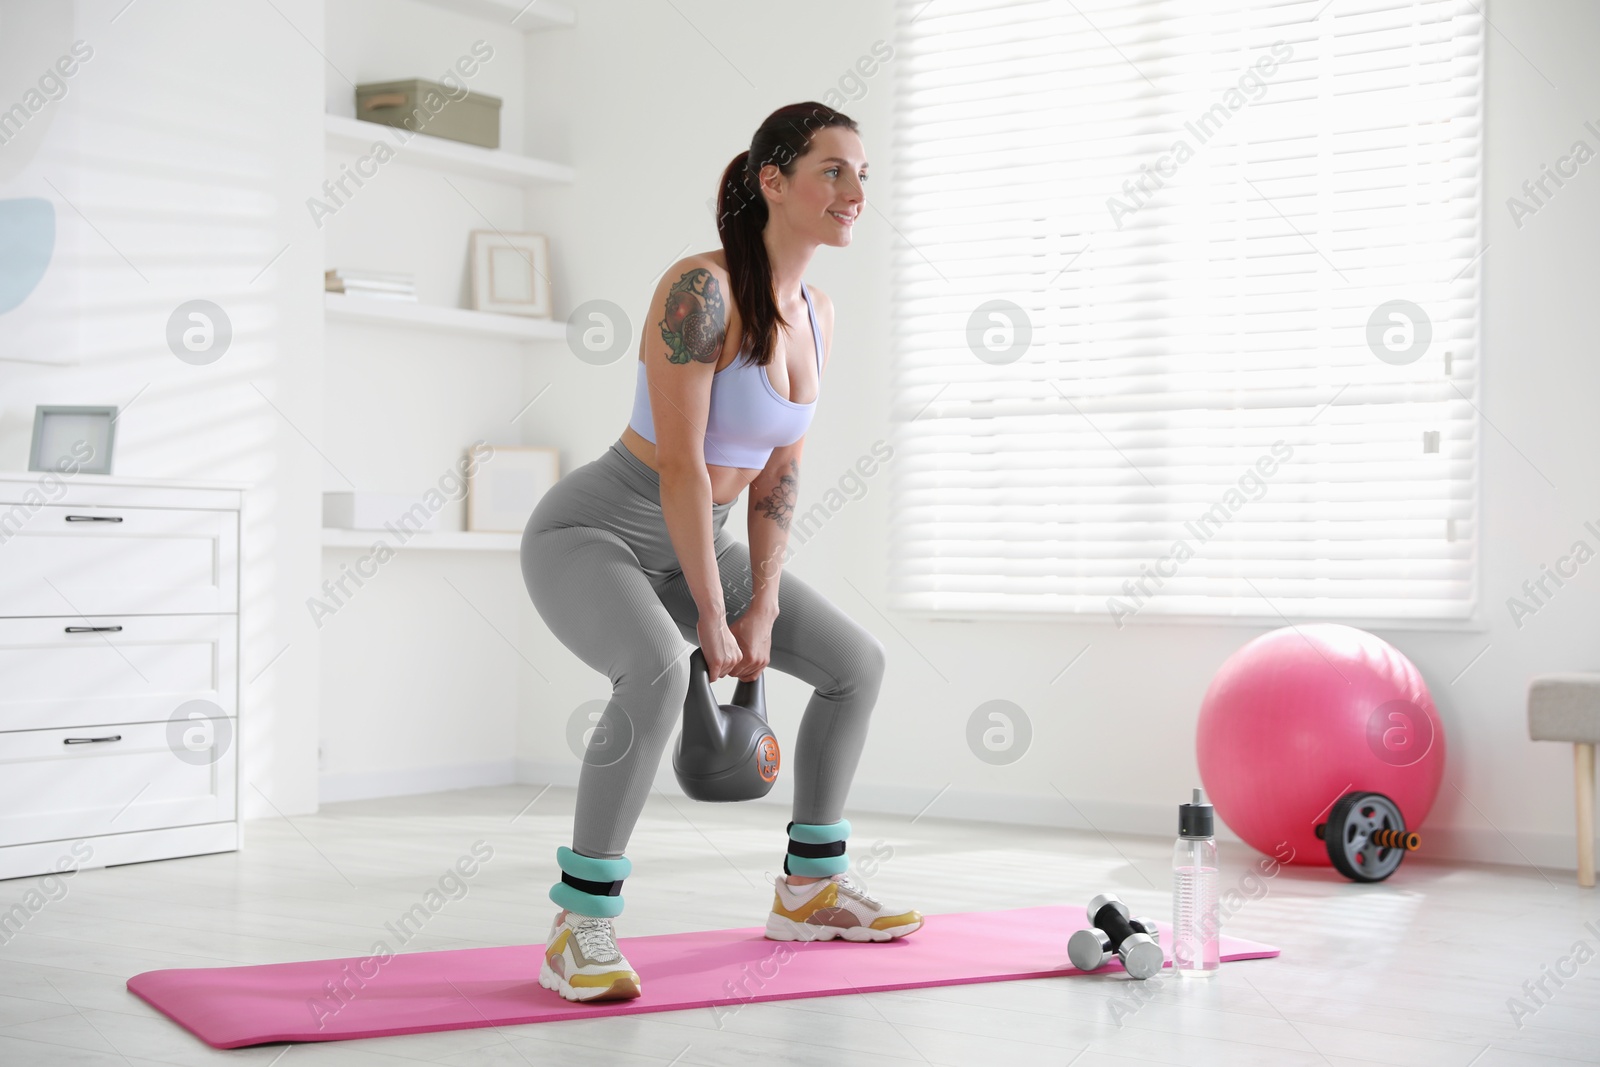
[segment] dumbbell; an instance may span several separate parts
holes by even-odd
[[[1068,953],[1073,965],[1083,971],[1096,971],[1115,954],[1121,961],[1126,972],[1133,978],[1146,979],[1163,970],[1164,958],[1155,921],[1147,918],[1131,918],[1127,906],[1114,894],[1101,894],[1092,898],[1086,910],[1092,927],[1075,931],[1069,940]]]

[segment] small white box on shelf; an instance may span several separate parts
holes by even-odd
[[[330,491],[323,494],[323,527],[358,530],[383,530],[391,526],[413,530],[436,531],[439,525],[439,513],[430,511],[420,499],[403,495],[358,491]]]

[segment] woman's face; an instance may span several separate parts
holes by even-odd
[[[833,126],[822,129],[813,136],[810,150],[796,160],[793,175],[788,178],[781,208],[790,229],[821,244],[846,248],[851,242],[853,228],[864,208],[867,165],[862,142],[856,133],[844,127]]]

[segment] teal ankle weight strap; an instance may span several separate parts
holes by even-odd
[[[784,864],[784,873],[808,877],[824,877],[848,871],[848,860],[845,854],[845,842],[851,832],[848,820],[841,819],[837,822],[828,824],[811,824],[792,822],[788,823],[789,842]]]
[[[551,900],[564,908],[582,915],[615,917],[621,914],[624,902],[620,893],[622,882],[631,872],[631,862],[624,856],[608,859],[585,856],[561,845],[557,850],[557,862],[562,871],[562,879],[553,885],[549,894]]]

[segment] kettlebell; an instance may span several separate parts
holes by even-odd
[[[690,677],[679,741],[672,760],[676,776],[686,795],[697,801],[730,802],[755,799],[767,795],[777,778],[780,762],[779,745],[767,722],[762,674],[750,681],[739,680],[731,704],[718,704],[709,681],[707,664],[701,648],[694,649],[690,657]]]

